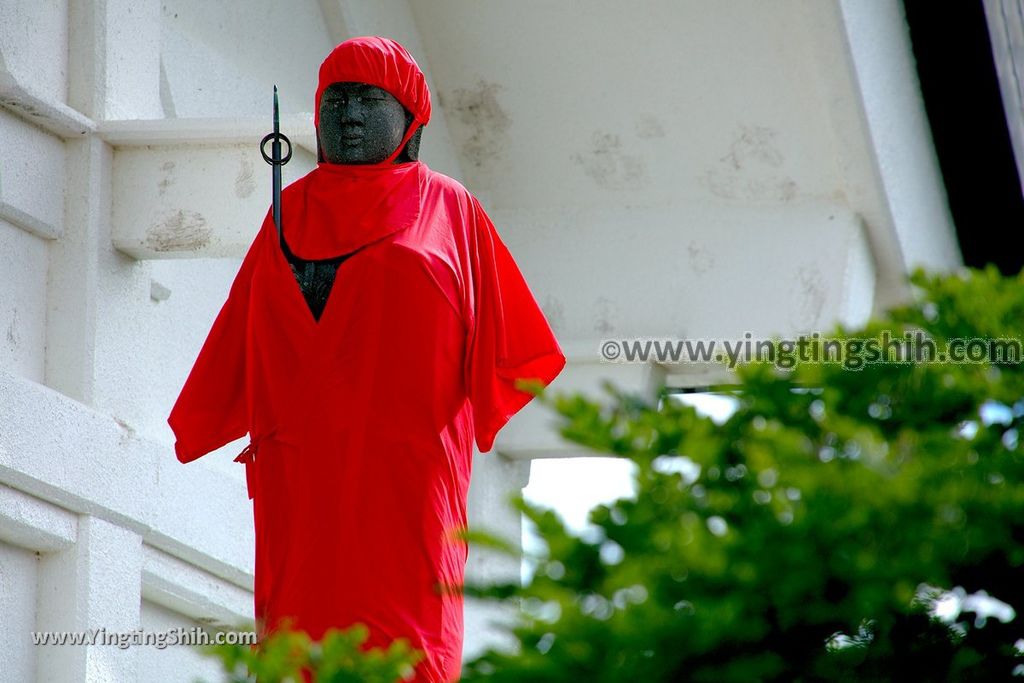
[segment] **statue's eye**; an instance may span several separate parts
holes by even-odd
[[[326,98],[323,103],[328,107],[334,109],[338,109],[344,106],[350,99],[360,103],[371,103],[375,104],[384,102],[386,98],[382,95],[372,94],[357,94],[350,97],[342,96],[340,97]]]

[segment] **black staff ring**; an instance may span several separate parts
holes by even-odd
[[[289,138],[284,134],[277,132],[271,132],[262,139],[260,147],[261,154],[266,162],[271,165],[283,165],[288,163],[292,155],[292,147]],[[265,147],[268,142],[284,142],[287,146],[287,152],[285,156],[279,160],[276,160],[266,152]]]

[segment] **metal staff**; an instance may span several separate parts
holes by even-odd
[[[261,141],[260,150],[265,161],[272,166],[273,219],[278,231],[279,239],[282,233],[281,210],[281,191],[282,187],[281,172],[281,167],[289,161],[292,155],[292,147],[288,137],[280,133],[278,90],[275,84],[273,100],[273,132],[266,135]],[[282,141],[287,144],[287,155],[282,158]],[[271,142],[271,155],[267,154],[265,148],[267,141]]]

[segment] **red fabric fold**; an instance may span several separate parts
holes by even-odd
[[[500,238],[493,224],[477,200],[472,198],[473,220],[476,225],[471,287],[467,289],[467,306],[473,311],[466,370],[470,402],[473,406],[475,439],[481,453],[490,451],[496,434],[512,416],[528,403],[533,395],[519,388],[518,381],[523,380],[546,385],[564,368],[565,358],[549,326],[511,254]]]
[[[306,259],[324,259],[346,254],[395,232],[406,229],[418,220],[421,211],[422,191],[426,168],[421,162],[415,161],[385,167],[321,163],[299,183],[290,184],[282,193],[282,221],[288,245],[297,256]]]

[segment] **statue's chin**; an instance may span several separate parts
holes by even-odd
[[[380,156],[368,157],[364,155],[355,156],[353,155],[336,155],[324,157],[328,163],[343,165],[361,165],[378,163],[385,160],[387,156]]]
[[[353,165],[378,163],[383,161],[387,158],[388,154],[378,151],[373,151],[352,145],[345,145],[344,143],[337,149],[335,149],[329,154],[325,152],[324,156],[328,163]]]

